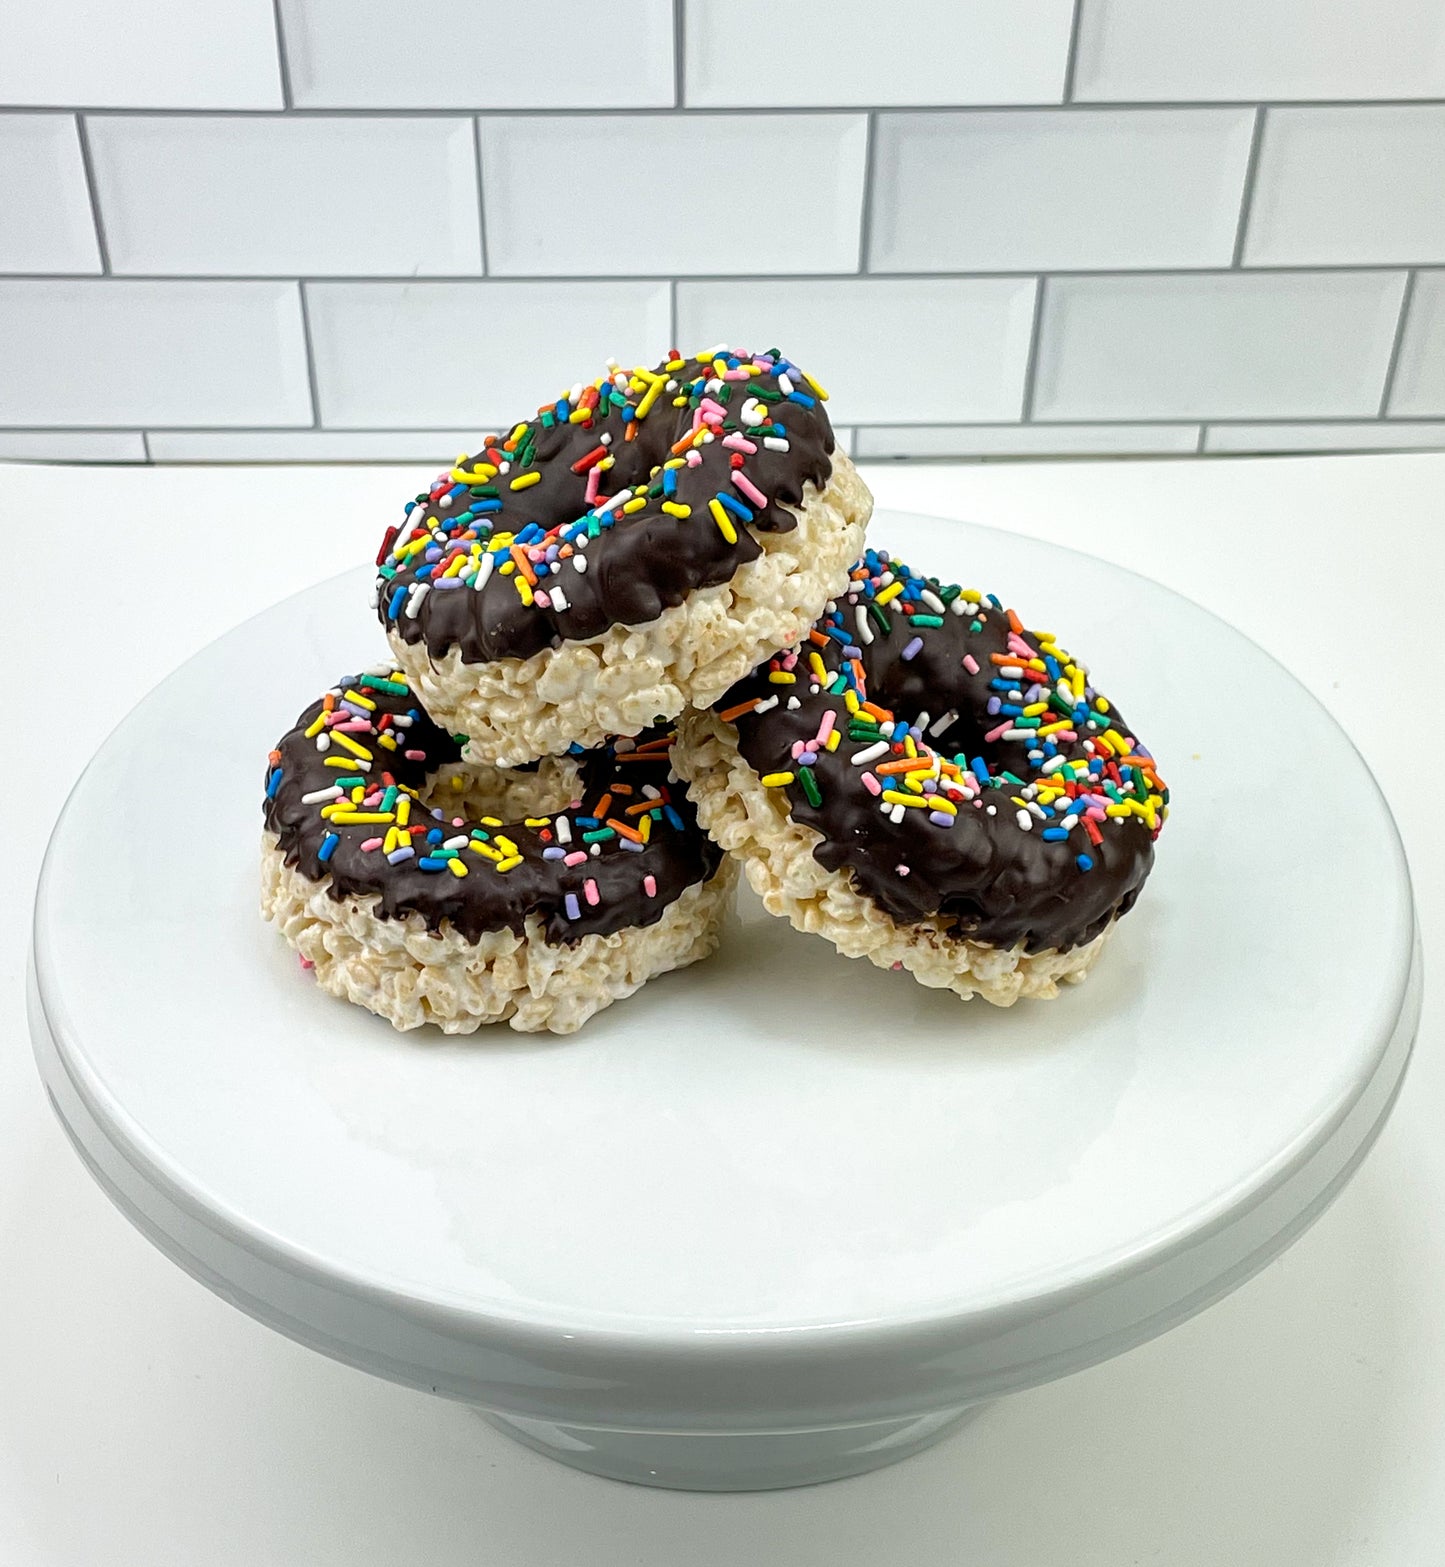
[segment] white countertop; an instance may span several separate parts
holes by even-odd
[[[470,1412],[322,1359],[232,1310],[165,1260],[113,1210],[64,1141],[32,1069],[23,1017],[24,945],[33,883],[55,812],[101,737],[155,681],[217,634],[277,599],[369,555],[383,522],[424,473],[398,468],[74,469],[0,465],[0,526],[22,560],[63,528],[87,561],[65,588],[82,663],[51,634],[40,612],[56,599],[34,567],[13,567],[0,632],[11,699],[0,744],[10,781],[0,922],[0,1559],[9,1567],[391,1567],[732,1567],[737,1564],[921,1567],[1116,1567],[1143,1561],[1178,1567],[1434,1567],[1445,1535],[1445,1144],[1441,1011],[1429,989],[1415,1062],[1390,1127],[1345,1195],[1296,1247],[1232,1297],[1143,1350],[1001,1403],[949,1441],[890,1470],[810,1491],[703,1497],[630,1488],[563,1469],[497,1436]],[[1445,455],[864,468],[880,504],[960,516],[1071,544],[1151,575],[1214,609],[1261,642],[1319,695],[1362,749],[1395,809],[1412,864],[1430,971],[1445,954],[1445,850],[1420,781],[1433,774],[1438,725],[1418,722],[1403,693],[1427,684],[1445,616]],[[166,645],[136,608],[157,590],[169,596]],[[187,559],[159,561],[160,541],[181,538]],[[1246,738],[1250,695],[1231,692]],[[83,493],[85,522],[68,520]]]

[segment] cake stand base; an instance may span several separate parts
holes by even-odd
[[[593,1474],[628,1483],[681,1490],[718,1492],[781,1489],[828,1482],[886,1467],[934,1444],[988,1407],[986,1401],[940,1412],[860,1424],[799,1430],[725,1433],[599,1429],[480,1411],[492,1427],[547,1457]]]

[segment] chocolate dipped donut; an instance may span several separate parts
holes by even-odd
[[[342,681],[306,709],[270,755],[265,785],[262,913],[277,924],[322,986],[410,1030],[428,1021],[453,1034],[505,1019],[515,1030],[565,1033],[657,974],[711,954],[734,879],[670,771],[670,733],[648,735],[510,772],[462,763],[460,740],[432,721],[401,672],[387,663]]]
[[[822,387],[775,351],[754,356],[720,347],[687,359],[675,352],[657,368],[617,369],[571,389],[444,473],[408,505],[402,526],[388,530],[379,554],[375,605],[399,665],[436,719],[468,735],[472,759],[507,766],[674,719],[688,703],[708,704],[774,649],[796,642],[846,580],[871,509],[871,496],[833,437]]]
[[[727,692],[712,711],[690,714],[682,722],[676,761],[708,832],[742,863],[769,910],[829,939],[845,954],[908,970],[923,983],[1008,1006],[1020,996],[1053,997],[1060,982],[1081,980],[1116,920],[1132,907],[1150,870],[1169,799],[1151,756],[1077,661],[1044,632],[1031,631],[996,598],[926,578],[882,551],[868,550],[847,585],[797,649],[775,656]]]

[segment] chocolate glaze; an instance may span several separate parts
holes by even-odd
[[[333,898],[379,896],[378,917],[419,913],[434,931],[447,923],[472,942],[488,931],[507,929],[521,936],[528,915],[541,917],[547,942],[571,945],[582,937],[651,925],[687,887],[711,877],[722,855],[700,829],[682,788],[670,779],[669,752],[628,761],[629,749],[659,738],[655,733],[589,753],[581,759],[580,808],[551,814],[544,828],[516,822],[496,827],[469,820],[454,826],[454,812],[441,823],[414,801],[411,821],[429,830],[442,827],[447,839],[479,827],[494,845],[498,833],[511,839],[523,859],[510,870],[498,873],[484,856],[462,850],[469,873],[462,879],[447,871],[422,871],[418,857],[392,865],[379,849],[362,851],[362,843],[387,832],[386,824],[333,824],[322,818],[319,803],[303,803],[303,796],[333,786],[353,770],[325,766],[325,758],[349,754],[335,746],[323,754],[305,732],[322,712],[324,699],[310,704],[271,755],[264,809],[265,827],[277,834],[287,863],[315,882],[327,880]],[[338,683],[337,693],[356,688],[376,704],[374,727],[388,714],[412,718],[410,728],[385,731],[405,736],[396,752],[382,748],[373,735],[353,735],[373,756],[369,779],[423,792],[438,768],[461,760],[460,744],[426,716],[415,696],[360,687],[358,675]],[[596,854],[582,840],[585,818],[617,784],[633,789],[632,795],[614,795],[609,817],[644,799],[644,786],[652,786],[674,814],[652,822],[650,840],[636,853],[622,848],[620,836],[601,843]],[[574,866],[543,858],[543,850],[558,844],[556,821],[566,816],[574,839],[565,848],[588,851],[587,863]],[[321,860],[322,844],[332,832],[338,840],[328,860]],[[568,919],[564,900],[575,893],[580,917]],[[595,906],[585,897],[584,880],[594,880],[598,896]],[[650,875],[657,891],[649,897],[643,880]]]
[[[746,381],[717,381],[710,356],[685,361],[676,356],[653,371],[679,382],[676,391],[660,394],[644,418],[634,416],[646,392],[629,391],[622,407],[605,397],[588,422],[543,424],[540,414],[505,438],[515,447],[511,471],[486,481],[502,508],[479,519],[495,534],[522,531],[530,522],[547,531],[575,523],[589,512],[586,474],[571,471],[607,434],[615,464],[604,476],[598,499],[650,481],[694,423],[694,410],[707,395],[726,406],[718,438],[701,446],[698,466],[678,468],[676,495],[649,494],[646,507],[624,517],[587,542],[585,575],[565,561],[558,577],[569,605],[563,610],[524,603],[512,579],[497,571],[478,592],[459,586],[428,591],[414,617],[394,607],[397,588],[410,589],[426,566],[420,557],[398,570],[383,544],[377,611],[383,625],[412,645],[422,640],[433,656],[457,647],[466,663],[530,656],[546,648],[598,636],[611,626],[645,624],[700,589],[725,582],[762,551],[752,532],[790,531],[796,523],[784,506],[800,505],[806,483],[822,489],[831,473],[834,437],[821,399],[794,368],[791,396],[778,387],[786,362]],[[791,449],[769,450],[756,438],[757,452],[745,455],[744,475],[768,501],[745,527],[740,521],[731,544],[711,517],[707,503],[720,491],[742,500],[731,480],[733,452],[721,444],[721,434],[753,435],[738,417],[747,398],[762,398]],[[422,517],[442,527],[472,499],[467,486],[443,507],[452,485],[417,497]],[[489,446],[456,471],[468,472],[506,452]],[[690,506],[692,515],[680,519],[661,510],[663,499]],[[542,477],[528,488],[512,490],[511,481],[534,471]],[[527,431],[535,444],[526,464],[514,461],[527,445]]]
[[[1039,821],[1027,832],[1017,825],[1016,787],[986,788],[981,807],[963,806],[949,830],[932,823],[926,810],[908,809],[898,824],[883,815],[850,759],[865,743],[849,741],[844,697],[811,687],[801,664],[795,686],[771,684],[766,665],[739,683],[715,705],[722,712],[752,698],[783,697],[767,713],[746,712],[735,720],[741,754],[761,776],[794,768],[792,744],[813,737],[830,707],[845,737],[835,752],[820,751],[813,769],[823,800],[815,808],[796,782],[786,788],[790,816],[819,835],[812,854],[828,870],[847,870],[855,887],[898,922],[911,923],[937,915],[953,922],[956,934],[1001,947],[1022,942],[1027,951],[1064,950],[1092,939],[1133,905],[1153,863],[1152,834],[1140,817],[1112,818],[1098,824],[1103,841],[1095,846],[1079,824],[1061,841],[1044,842]],[[868,699],[910,722],[926,711],[932,723],[956,708],[959,718],[928,740],[946,758],[985,758],[991,774],[1009,770],[1027,783],[1040,777],[1026,741],[982,738],[1000,722],[986,711],[997,670],[989,656],[1008,652],[1009,625],[1003,612],[985,603],[978,619],[946,613],[939,628],[917,628],[893,609],[889,633],[873,624],[873,642],[862,648]],[[831,674],[842,664],[841,644],[833,641],[818,651]],[[1058,749],[1071,760],[1088,757],[1081,738]],[[903,659],[904,649],[920,635],[923,645],[911,659]],[[1114,729],[1130,734],[1120,713],[1110,711]],[[1092,869],[1082,874],[1076,862],[1082,852],[1092,860]],[[974,675],[961,664],[967,654],[979,665]],[[801,703],[795,712],[785,705],[790,693]],[[851,629],[853,608],[847,608],[843,623]]]

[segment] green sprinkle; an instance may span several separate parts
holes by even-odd
[[[389,680],[381,677],[368,674],[360,677],[358,683],[362,687],[381,691],[388,694],[403,695],[409,695],[409,687],[402,683]]]
[[[588,844],[606,841],[617,837],[615,830],[610,828],[603,828],[582,833],[582,841]]]
[[[892,629],[892,624],[890,619],[876,603],[870,599],[867,607],[870,615],[885,635],[890,634]]]
[[[810,805],[816,808],[821,806],[823,797],[812,768],[806,766],[800,766],[797,770],[797,775]]]
[[[974,633],[980,632],[983,628],[984,622],[979,619],[974,619],[970,624],[970,631]]]
[[[916,614],[910,617],[910,624],[915,626],[932,627],[940,627],[944,624],[942,617],[926,614]]]

